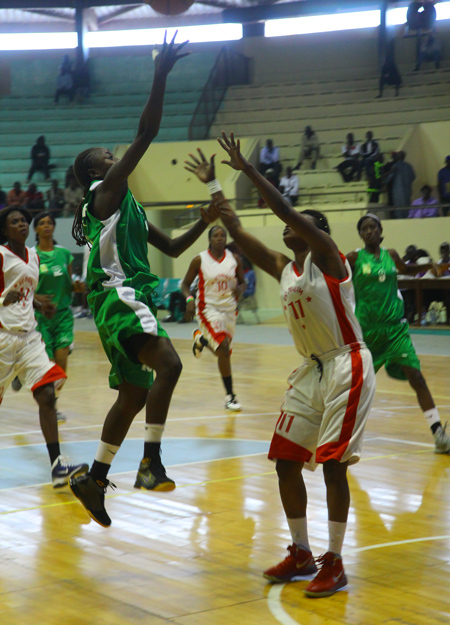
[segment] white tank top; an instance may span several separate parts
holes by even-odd
[[[20,291],[24,297],[16,303],[5,306],[0,306],[0,328],[14,332],[27,332],[33,330],[36,326],[36,322],[33,307],[33,296],[39,280],[39,259],[36,252],[30,248],[26,248],[26,261],[21,258],[4,245],[0,245],[0,296],[4,297],[11,291]]]
[[[236,274],[237,266],[237,262],[232,252],[226,249],[222,258],[218,260],[211,254],[209,250],[200,253],[201,263],[199,271],[199,278],[196,302],[197,310],[202,310],[207,306],[211,306],[226,311],[236,311],[237,304],[234,292],[237,286],[237,279]]]
[[[280,283],[280,294],[284,314],[297,351],[304,357],[309,357],[313,354],[319,357],[327,352],[340,348],[346,345],[362,341],[362,332],[354,312],[355,300],[350,267],[345,257],[341,253],[347,272],[347,278],[339,280],[325,274],[311,261],[311,252],[305,259],[304,272],[300,275],[294,262],[288,264],[283,271]]]

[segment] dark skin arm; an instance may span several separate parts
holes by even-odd
[[[187,272],[182,282],[181,289],[182,293],[185,298],[192,297],[190,290],[190,286],[195,279],[199,272],[201,264],[201,260],[200,256],[196,256],[191,262]],[[195,311],[195,298],[186,303],[186,309],[184,317],[186,321],[192,321],[194,317]]]
[[[33,307],[37,310],[47,318],[49,319],[53,318],[57,311],[56,306],[51,300],[50,296],[35,293],[33,300]]]
[[[234,256],[237,262],[236,275],[237,280],[238,284],[234,292],[235,297],[238,299],[245,291],[247,287],[245,280],[242,260],[235,253]]]
[[[240,153],[240,140],[236,142],[232,132],[229,139],[223,131],[221,140],[219,138],[219,143],[229,156],[230,160],[221,162],[239,171],[243,171],[259,191],[262,197],[274,214],[278,217],[309,245],[312,255],[312,260],[320,270],[330,276],[340,280],[347,277],[347,272],[336,245],[329,235],[318,228],[313,221],[297,212],[274,186],[251,165]]]
[[[172,239],[161,230],[148,222],[149,227],[147,240],[149,244],[155,247],[162,252],[170,257],[177,258],[193,244],[206,229],[208,225],[214,222],[219,216],[219,210],[215,205],[211,204],[206,210],[202,208],[200,209],[201,217],[189,230],[174,239]]]
[[[437,267],[435,263],[429,263],[421,265],[415,264],[417,263],[406,264],[394,249],[389,249],[388,251],[395,264],[397,269],[400,274],[409,275],[415,275],[420,272],[431,270],[436,276],[438,272],[436,269]]]
[[[158,133],[162,116],[166,81],[168,75],[178,60],[188,55],[188,53],[179,54],[180,50],[188,43],[187,41],[175,47],[175,34],[171,42],[167,44],[165,35],[163,48],[155,60],[155,70],[152,88],[151,92],[140,118],[136,137],[121,159],[115,162],[108,170],[101,184],[97,187],[92,212],[98,219],[105,220],[117,211],[127,192],[127,179],[134,170],[151,143]],[[98,176],[102,176],[101,172],[97,172],[94,168],[89,171],[92,179]]]
[[[220,215],[224,224],[231,236],[236,242],[245,254],[254,264],[279,281],[284,267],[292,261],[284,255],[268,248],[252,235],[246,232],[242,227],[239,219],[232,209],[221,191],[213,194],[213,200],[220,210]],[[200,149],[198,149],[198,157],[190,153],[191,161],[185,161],[186,164],[185,169],[196,175],[202,183],[206,183],[215,179],[214,155],[211,158],[210,163],[206,161],[205,157]]]

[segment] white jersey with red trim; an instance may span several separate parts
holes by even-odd
[[[199,278],[196,302],[197,312],[204,310],[206,306],[211,306],[224,311],[232,311],[236,310],[237,306],[236,298],[234,292],[237,286],[237,281],[236,272],[238,264],[232,252],[226,249],[222,258],[218,260],[213,256],[209,250],[200,253],[201,263],[199,271]]]
[[[33,296],[39,280],[39,259],[37,253],[32,249],[26,247],[26,260],[24,260],[4,245],[0,245],[0,296],[5,297],[10,291],[19,291],[23,297],[16,303],[5,306],[0,306],[0,328],[14,332],[29,332],[37,326],[33,308]]]
[[[305,260],[303,273],[300,275],[294,262],[288,264],[283,271],[280,283],[280,294],[284,314],[297,351],[304,357],[309,357],[313,354],[319,357],[328,352],[353,343],[362,342],[362,331],[354,313],[355,300],[350,267],[345,257],[341,253],[347,272],[347,278],[340,280],[324,274],[312,261],[310,252]]]

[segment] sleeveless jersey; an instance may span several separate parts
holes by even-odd
[[[0,306],[0,328],[14,332],[28,332],[34,329],[36,325],[33,307],[33,298],[39,279],[39,259],[34,249],[26,248],[26,262],[4,245],[0,245],[0,296],[4,297],[11,291],[20,291],[24,297],[16,303],[5,306]]]
[[[196,301],[197,309],[201,311],[207,306],[211,306],[221,310],[231,312],[236,310],[237,304],[234,292],[237,286],[236,269],[237,271],[237,262],[232,252],[226,248],[223,257],[218,260],[211,254],[209,250],[204,251],[200,254],[201,262],[199,273],[199,278],[197,296]]]
[[[362,340],[362,331],[354,313],[354,294],[351,276],[351,270],[347,260],[341,255],[349,277],[339,280],[325,274],[311,261],[311,252],[305,259],[303,274],[300,274],[294,262],[288,264],[283,270],[280,283],[280,293],[284,316],[298,352],[305,357],[309,357],[313,354],[319,357],[328,352]]]
[[[147,251],[148,224],[144,210],[136,201],[129,189],[117,211],[107,219],[102,221],[92,215],[91,210],[94,200],[95,188],[103,181],[94,181],[86,195],[83,210],[83,230],[86,238],[92,246],[87,266],[86,282],[90,290],[94,292],[101,292],[107,289],[122,287],[131,287],[149,296],[158,285],[159,281],[155,275],[151,274]]]
[[[379,258],[363,249],[358,250],[358,254],[354,268],[353,277],[356,301],[356,315],[363,329],[373,329],[379,326],[397,325],[404,317],[404,303],[398,287],[396,266],[387,249],[381,248]]]
[[[53,251],[41,251],[37,245],[34,249],[39,257],[40,262],[39,269],[39,282],[36,293],[50,296],[58,311],[66,309],[70,306],[72,297],[72,278],[68,270],[69,265],[73,262],[73,256],[70,251],[60,246],[55,246]]]

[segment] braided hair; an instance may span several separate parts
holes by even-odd
[[[322,212],[312,209],[306,209],[299,214],[309,215],[314,218],[316,226],[321,230],[325,232],[330,235],[331,233],[328,220],[326,216]]]
[[[92,154],[100,148],[93,147],[81,152],[76,158],[74,164],[74,173],[77,181],[83,189],[83,197],[76,210],[72,230],[72,235],[78,246],[88,245],[88,242],[85,237],[82,224],[82,214],[85,197],[89,190],[91,179],[89,171],[92,167]]]

